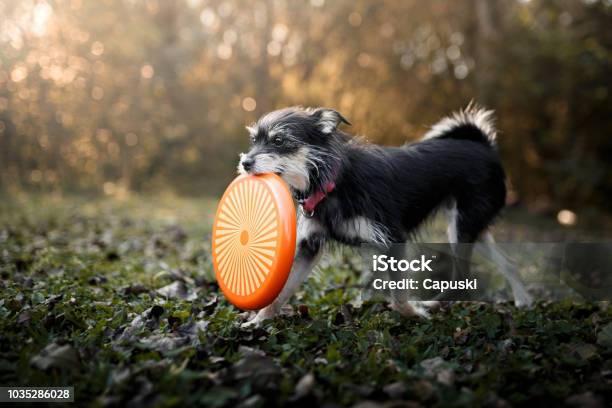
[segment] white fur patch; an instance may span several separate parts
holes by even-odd
[[[389,246],[389,235],[384,226],[363,216],[359,216],[346,221],[338,227],[340,234],[349,239],[354,239],[385,246]]]
[[[281,176],[287,183],[299,191],[305,191],[308,189],[310,182],[308,166],[307,165],[309,161],[308,156],[308,149],[305,147],[301,147],[298,151],[292,154],[280,156],[279,159],[279,167],[282,169]]]
[[[297,235],[297,241],[298,243],[308,238],[314,234],[323,231],[323,228],[320,223],[316,220],[312,218],[308,218],[303,216],[298,216]]]
[[[237,166],[237,170],[238,174],[246,174],[246,170],[244,169],[243,162],[242,164],[244,157],[247,155],[244,153],[239,153],[239,162]]]
[[[291,186],[300,191],[307,191],[310,182],[309,175],[308,163],[310,163],[316,168],[315,164],[308,156],[308,147],[302,147],[294,153],[285,155],[274,154],[270,153],[258,154],[254,156],[254,164],[251,173],[255,174],[268,173],[280,173],[281,177]],[[241,161],[247,156],[241,152],[238,167],[238,173],[243,174],[247,174]]]
[[[324,111],[321,113],[321,117],[318,123],[320,127],[322,133],[329,134],[333,132],[338,126],[340,119],[335,111]]]
[[[494,145],[496,142],[496,130],[494,125],[493,110],[487,110],[471,104],[463,110],[452,114],[451,116],[444,118],[433,126],[425,135],[422,139],[429,139],[441,136],[458,127],[465,125],[473,125],[480,129],[486,136],[490,143]]]

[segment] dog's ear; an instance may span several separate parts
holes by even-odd
[[[252,123],[252,124],[245,126],[246,129],[251,137],[255,137],[257,135],[258,131],[257,125],[256,123]]]
[[[318,108],[311,111],[311,115],[317,119],[317,124],[323,134],[330,134],[334,132],[342,122],[348,125],[351,125],[351,123],[337,111],[332,109],[326,108]]]

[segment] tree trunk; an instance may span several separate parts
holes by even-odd
[[[496,17],[497,14],[495,9],[497,3],[486,0],[475,0],[475,7],[477,23],[477,28],[476,71],[477,102],[488,107],[494,105],[493,81],[494,83],[496,65],[495,62],[495,45],[497,37],[497,29],[499,21]]]

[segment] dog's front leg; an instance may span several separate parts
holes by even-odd
[[[325,238],[320,228],[313,228],[315,221],[311,219],[301,219],[300,226],[298,231],[299,235],[296,254],[294,260],[293,266],[287,281],[281,292],[274,302],[257,313],[255,317],[244,325],[249,325],[258,324],[264,320],[272,318],[278,314],[281,308],[290,298],[309,274],[319,259]]]

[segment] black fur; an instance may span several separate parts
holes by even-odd
[[[265,152],[281,157],[304,149],[313,160],[308,165],[309,187],[303,191],[294,188],[295,199],[300,200],[323,188],[328,181],[334,180],[337,186],[317,206],[313,217],[324,226],[326,237],[347,244],[361,243],[342,234],[338,227],[354,217],[362,216],[382,227],[389,243],[405,242],[428,216],[444,205],[457,205],[457,242],[472,243],[490,225],[504,205],[506,194],[504,172],[493,141],[493,126],[484,126],[471,116],[483,111],[466,111],[455,117],[456,122],[433,137],[399,147],[383,147],[362,142],[339,130],[340,123],[349,123],[338,112],[328,109],[307,110],[299,108],[288,108],[265,115],[251,130],[254,146],[247,158],[256,162],[258,154]],[[269,136],[275,129],[285,129],[274,136],[285,141],[270,140]],[[272,170],[283,175],[282,165]]]

